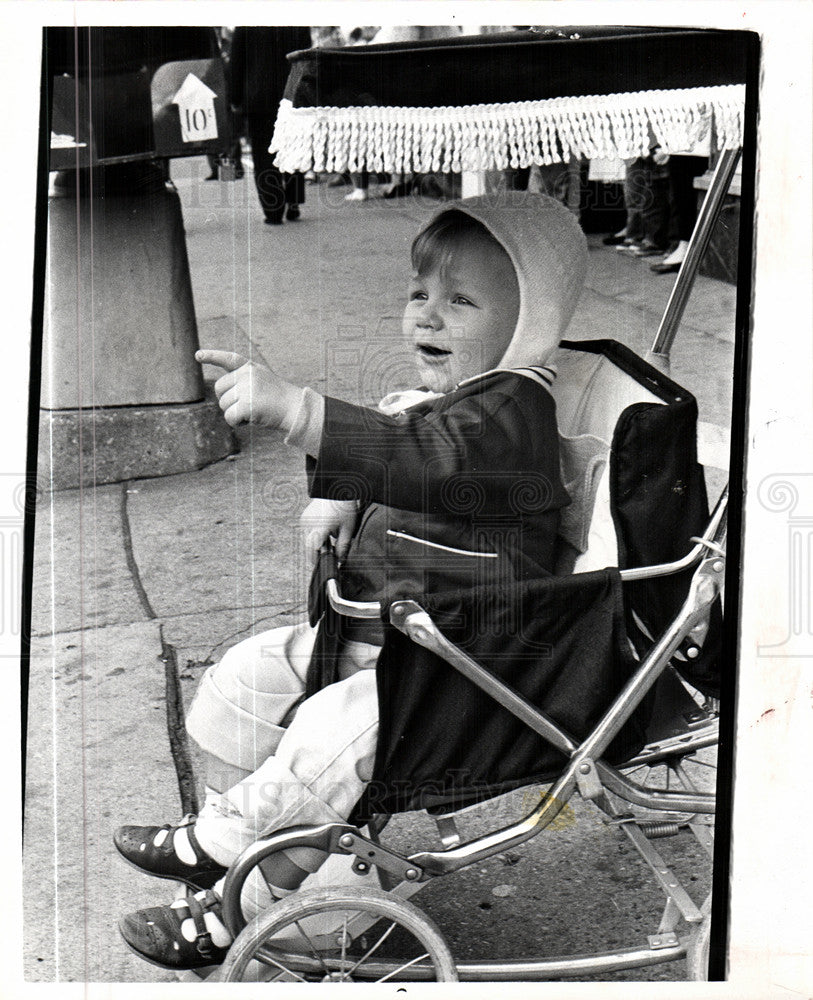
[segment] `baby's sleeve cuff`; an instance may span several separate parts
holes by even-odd
[[[299,406],[294,417],[291,428],[284,440],[286,444],[297,448],[314,457],[318,457],[320,448],[324,424],[325,406],[325,401],[323,396],[306,386],[302,391]]]

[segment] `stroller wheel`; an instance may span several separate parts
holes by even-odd
[[[377,982],[457,981],[456,967],[448,946],[434,923],[413,904],[378,889],[338,887],[303,891],[278,902],[248,922],[234,941],[218,976],[219,981]]]
[[[713,792],[716,786],[717,774],[716,732],[714,742],[710,740],[696,749],[684,744],[678,739],[669,747],[664,747],[649,760],[641,759],[631,765],[625,765],[621,768],[629,778],[649,789],[656,789]]]
[[[686,960],[688,977],[688,981],[708,981],[708,969],[710,949],[710,942],[711,920],[710,915],[707,914],[693,932],[688,943]]]

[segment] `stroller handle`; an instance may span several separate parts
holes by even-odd
[[[673,562],[642,567],[623,569],[619,571],[622,582],[631,582],[671,575],[696,565],[705,556],[710,554],[725,555],[725,544],[727,520],[728,487],[726,486],[721,495],[710,518],[707,528],[702,536],[691,539],[697,543],[682,559]],[[363,619],[379,619],[383,611],[379,601],[363,602],[349,600],[342,598],[336,577],[332,577],[326,581],[326,596],[334,611],[347,617]]]

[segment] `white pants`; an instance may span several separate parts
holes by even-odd
[[[345,821],[372,776],[378,728],[378,706],[375,669],[378,647],[353,643],[340,661],[339,680],[306,700],[301,700],[315,634],[307,623],[267,631],[238,644],[204,675],[188,715],[187,730],[205,752],[232,768],[239,768],[246,776],[220,795],[210,792],[196,822],[195,833],[203,849],[221,864],[228,865],[259,836],[291,825]],[[297,863],[307,870],[314,871],[324,857],[315,851],[297,850]]]

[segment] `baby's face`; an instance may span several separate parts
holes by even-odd
[[[500,247],[485,237],[459,240],[442,264],[422,274],[414,274],[409,287],[409,298],[403,317],[403,333],[413,347],[421,380],[430,390],[447,393],[461,381],[496,366],[505,352],[516,328],[520,298],[517,280],[510,259]]]

